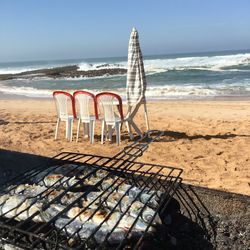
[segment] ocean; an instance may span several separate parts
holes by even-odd
[[[250,50],[246,51],[234,51],[220,52],[198,53],[167,55],[143,56],[147,82],[146,96],[150,99],[201,99],[219,97],[241,97],[250,96]],[[0,92],[7,94],[12,94],[33,97],[51,97],[53,90],[63,90],[71,92],[81,89],[88,90],[96,93],[102,91],[110,91],[118,93],[125,98],[126,84],[126,75],[105,75],[100,77],[89,77],[54,79],[46,77],[35,76],[31,79],[27,79],[19,78],[14,80],[0,81]],[[51,68],[72,65],[77,65],[80,70],[93,70],[109,68],[127,68],[127,57],[114,57],[112,58],[79,59],[73,60],[41,61],[0,63],[0,74],[13,74],[31,70]]]

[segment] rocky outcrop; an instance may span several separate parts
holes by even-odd
[[[7,80],[16,79],[20,78],[31,79],[35,77],[47,77],[55,79],[65,78],[86,77],[91,77],[102,76],[113,75],[124,74],[128,71],[127,70],[122,68],[102,69],[90,70],[84,71],[80,71],[76,65],[61,67],[60,67],[48,69],[42,69],[30,71],[14,74],[4,74],[0,75],[0,80]]]

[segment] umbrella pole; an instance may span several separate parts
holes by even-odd
[[[146,104],[146,102],[144,102],[144,111],[146,123],[147,131],[149,131],[149,125],[148,114]]]

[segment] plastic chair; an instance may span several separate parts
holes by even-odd
[[[62,121],[66,122],[66,138],[70,141],[72,141],[73,131],[73,123],[75,116],[74,99],[72,95],[70,93],[62,91],[54,91],[53,93],[53,97],[55,101],[56,105],[57,115],[58,116],[57,121],[56,127],[55,138],[56,139],[58,138],[59,126],[61,121]],[[69,108],[71,109],[69,112]]]
[[[104,141],[104,133],[105,135],[105,139],[109,138],[109,140],[111,140],[114,129],[116,132],[116,142],[119,146],[120,142],[121,126],[124,119],[122,105],[122,100],[120,96],[116,94],[108,92],[103,92],[96,95],[96,98],[98,106],[103,117],[100,118],[102,125],[101,143],[105,142]],[[107,134],[107,126],[108,128],[108,137]]]
[[[89,92],[85,91],[77,91],[73,93],[73,95],[75,102],[75,110],[77,110],[77,116],[78,120],[77,133],[76,142],[78,141],[80,129],[80,125],[83,124],[84,126],[84,133],[85,135],[89,135],[90,139],[90,142],[93,143],[94,141],[94,129],[95,125],[96,117],[98,117],[97,111],[97,107],[95,97],[95,95]],[[92,110],[92,114],[91,113]]]

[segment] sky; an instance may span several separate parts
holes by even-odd
[[[177,53],[232,50],[250,49],[250,0],[209,0],[205,1],[197,0],[117,0],[44,0],[40,1],[30,0],[0,0],[0,62],[17,61],[40,60],[70,59],[123,56],[127,55],[129,37],[132,27],[136,27],[139,33],[141,48],[144,55],[170,54]]]

